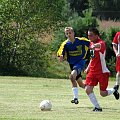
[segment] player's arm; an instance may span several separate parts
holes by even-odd
[[[65,45],[67,41],[64,41],[61,45],[57,53],[57,55],[60,61],[61,62],[66,59],[66,54]]]
[[[101,44],[99,43],[95,43],[97,44],[93,44],[91,48],[93,49],[98,48],[100,49],[101,48]]]
[[[86,72],[86,75],[89,71],[90,69],[91,59],[87,67],[84,71],[85,74]]]
[[[113,50],[114,50],[116,57],[118,52],[117,49],[117,45],[115,44],[113,44]]]
[[[61,63],[64,59],[64,52],[63,50],[61,54],[57,55],[59,59],[59,60]]]
[[[58,57],[60,62],[62,62],[64,59],[63,55],[61,55]]]
[[[113,49],[117,58],[118,57],[120,56],[120,35],[118,35],[116,39],[117,39],[118,44],[113,43],[115,44],[113,44]]]

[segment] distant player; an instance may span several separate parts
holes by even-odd
[[[71,81],[72,85],[73,96],[74,96],[72,101],[70,102],[73,103],[77,104],[79,103],[78,98],[78,91],[77,82],[80,87],[85,88],[85,86],[83,82],[82,81],[81,71],[82,71],[85,66],[85,62],[86,62],[85,58],[90,44],[90,41],[86,38],[83,37],[81,38],[73,36],[75,35],[74,31],[72,27],[66,27],[64,33],[65,31],[65,34],[67,38],[67,40],[62,43],[57,53],[57,55],[59,58],[59,59],[61,62],[66,59],[68,62],[70,66],[71,70],[70,76],[69,77]]]
[[[88,31],[88,38],[89,38],[91,42],[90,43],[90,47],[91,59],[89,64],[85,71],[85,73],[87,73],[85,84],[86,84],[86,92],[91,102],[94,106],[93,112],[94,111],[102,111],[102,109],[99,104],[97,100],[93,91],[95,85],[96,86],[99,82],[100,94],[103,98],[104,97],[112,94],[112,92],[117,100],[119,99],[119,94],[117,90],[113,88],[109,89],[107,89],[108,85],[108,81],[110,72],[109,71],[106,66],[105,58],[106,50],[106,46],[104,41],[100,39],[99,35],[99,31],[95,28],[90,28]]]
[[[113,44],[113,49],[115,53],[116,57],[116,72],[117,70],[116,79],[116,83],[114,87],[114,88],[118,90],[119,89],[120,81],[120,32],[117,32],[115,36],[114,37],[112,44]]]

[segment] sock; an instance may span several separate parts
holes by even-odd
[[[90,100],[92,103],[96,108],[100,108],[100,106],[98,102],[94,93],[93,92],[88,95]]]
[[[110,95],[114,93],[115,91],[115,89],[111,88],[107,88],[108,95]]]
[[[78,98],[78,88],[77,87],[73,87],[72,89],[74,97],[74,98]]]
[[[120,85],[120,75],[119,77],[117,72],[116,77],[116,85]]]

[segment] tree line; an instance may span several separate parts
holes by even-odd
[[[108,19],[115,20],[119,20],[120,18],[119,13],[120,15],[119,5],[120,7],[120,1],[118,0],[68,0],[69,4],[70,2],[70,9],[71,7],[72,11],[76,11],[80,16],[84,15],[82,13],[82,11],[90,8],[93,10],[93,16],[95,16],[102,20],[110,20]]]
[[[0,56],[0,75],[9,75],[42,76],[46,76],[47,69],[50,65],[51,56],[51,52],[56,51],[60,44],[65,38],[63,34],[63,28],[68,25],[74,28],[77,36],[86,36],[85,32],[90,26],[99,27],[96,17],[105,18],[106,15],[99,12],[96,14],[95,12],[100,10],[100,9],[105,10],[101,7],[107,7],[104,9],[107,10],[109,5],[108,2],[113,2],[113,1],[99,0],[56,0],[34,0],[36,1],[28,0],[0,0]],[[52,42],[49,44],[45,43],[43,34],[51,32],[54,36]],[[113,32],[109,35],[103,31],[102,32],[102,36],[108,40],[110,35],[113,34]],[[114,7],[116,6],[116,11],[119,5],[118,0],[114,0]],[[108,63],[114,62],[110,55],[108,55]],[[118,30],[114,29],[114,33]],[[110,46],[107,48],[111,50]],[[99,10],[98,9],[97,5],[99,5]]]

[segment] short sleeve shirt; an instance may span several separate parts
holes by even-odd
[[[118,36],[120,36],[120,32],[117,32],[113,39],[112,44],[116,44],[117,46],[118,42]]]
[[[99,48],[95,48],[94,53],[95,56],[92,58],[91,59],[90,68],[90,72],[93,74],[95,74],[107,73],[111,72],[107,69],[105,59],[106,50],[106,46],[104,41],[100,39],[99,38],[96,42],[96,43],[100,43],[101,45],[101,47]],[[90,50],[91,48],[94,43],[92,41],[90,44]]]

